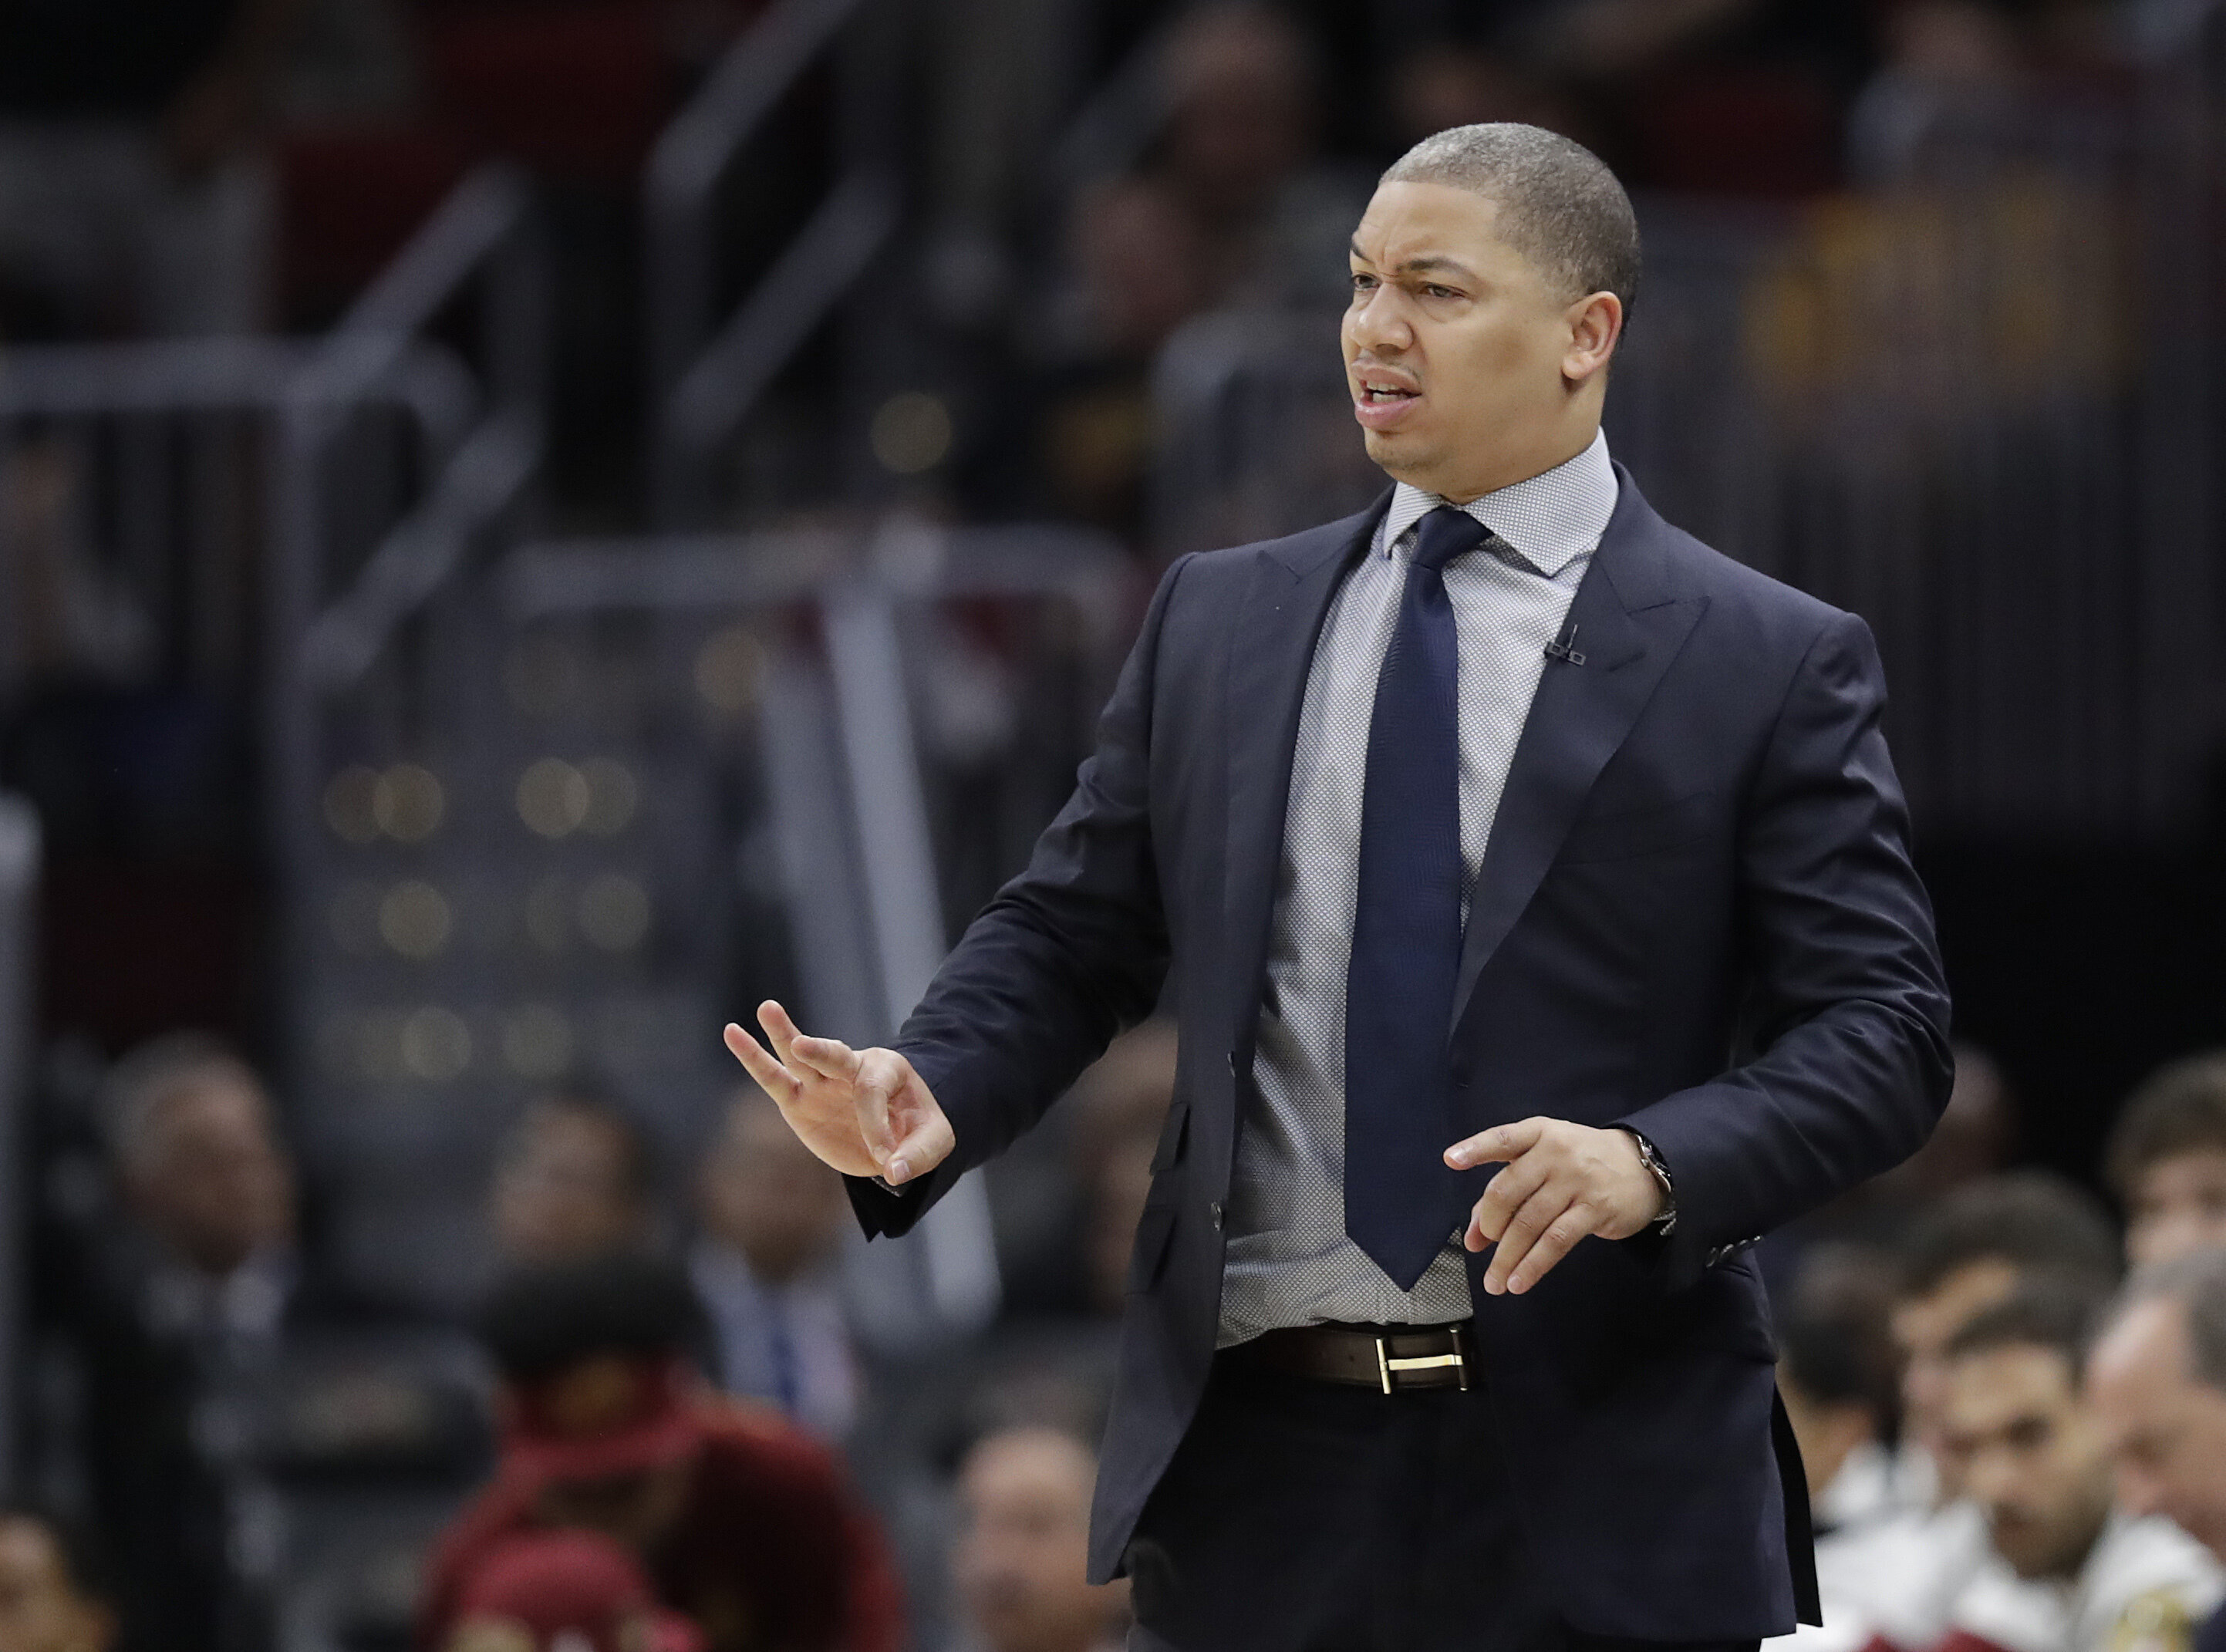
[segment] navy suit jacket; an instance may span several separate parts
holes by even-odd
[[[1583,663],[1549,661],[1518,745],[1470,905],[1451,1040],[1458,1134],[1537,1115],[1643,1131],[1674,1174],[1679,1213],[1673,1237],[1584,1242],[1526,1295],[1486,1297],[1470,1259],[1484,1382],[1528,1516],[1530,1547],[1569,1623],[1587,1633],[1668,1640],[1743,1639],[1785,1631],[1814,1598],[1804,1492],[1774,1388],[1774,1342],[1763,1288],[1744,1243],[1902,1160],[1924,1141],[1949,1092],[1948,997],[1881,729],[1882,673],[1863,622],[1730,561],[1663,521],[1619,468],[1621,499],[1570,610]],[[1344,573],[1369,545],[1383,500],[1364,513],[1282,539],[1183,558],[1160,584],[1072,798],[1017,877],[971,925],[897,1039],[955,1126],[952,1158],[897,1194],[854,1181],[852,1199],[869,1233],[902,1233],[954,1179],[1025,1131],[1117,1032],[1152,1012],[1171,973],[1180,1026],[1179,1076],[1134,1254],[1118,1378],[1093,1513],[1092,1576],[1116,1575],[1135,1522],[1196,1411],[1215,1347],[1232,1155],[1245,1115],[1296,730],[1317,634]]]

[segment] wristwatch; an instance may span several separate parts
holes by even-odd
[[[1677,1218],[1676,1195],[1671,1173],[1650,1140],[1638,1131],[1627,1126],[1619,1126],[1635,1143],[1642,1163],[1660,1185],[1664,1199],[1663,1211],[1649,1223],[1649,1230],[1665,1236],[1674,1233]]]

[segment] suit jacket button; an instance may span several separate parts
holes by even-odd
[[[1223,1202],[1215,1201],[1209,1207],[1212,1227],[1218,1232],[1224,1228],[1225,1217],[1225,1207]]]
[[[1238,1077],[1238,1054],[1233,1050],[1227,1055],[1227,1064],[1229,1071],[1232,1078]]]

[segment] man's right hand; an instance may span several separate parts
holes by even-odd
[[[952,1127],[929,1089],[903,1055],[881,1047],[856,1051],[838,1041],[803,1035],[779,1002],[767,1000],[758,1011],[770,1052],[738,1023],[725,1027],[724,1042],[756,1083],[772,1097],[800,1140],[819,1158],[845,1175],[881,1178],[893,1185],[903,1184],[939,1165],[956,1145]]]

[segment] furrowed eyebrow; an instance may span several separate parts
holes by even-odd
[[[1477,278],[1472,271],[1456,260],[1444,256],[1429,255],[1411,258],[1395,267],[1395,273],[1402,274],[1448,273],[1472,283]],[[1373,262],[1355,239],[1349,246],[1349,254],[1352,258],[1364,264]]]
[[[1472,272],[1456,260],[1441,256],[1427,256],[1409,259],[1396,268],[1399,273],[1447,272],[1464,278],[1473,279]]]

